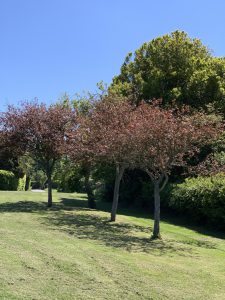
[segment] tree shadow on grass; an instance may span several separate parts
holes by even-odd
[[[184,242],[176,243],[178,242],[169,239],[157,240],[151,240],[150,237],[152,232],[152,228],[148,228],[136,224],[130,223],[110,222],[107,217],[98,216],[93,211],[86,208],[77,208],[72,212],[60,211],[50,216],[49,215],[44,217],[44,223],[51,226],[51,229],[56,230],[61,230],[72,236],[81,239],[97,241],[104,245],[115,248],[119,248],[131,252],[136,252],[151,253],[155,255],[162,255],[166,254],[169,255],[196,256],[192,247]],[[200,245],[202,247],[210,247],[213,245],[207,244]]]
[[[109,222],[107,218],[105,218],[84,212],[82,208],[72,213],[59,212],[51,216],[44,220],[49,224],[53,225],[53,229],[59,229],[67,233],[80,239],[86,239],[99,241],[109,247],[120,248],[132,252],[144,252],[148,253],[153,251],[157,251],[159,255],[170,252],[183,252],[183,256],[186,251],[190,256],[190,249],[187,251],[187,247],[174,247],[170,241],[156,240],[150,240],[150,229],[140,226],[128,223],[119,223]],[[145,235],[142,237],[136,235],[138,235]]]
[[[0,203],[0,213],[9,212],[20,212],[39,213],[43,212],[43,213],[51,211],[55,211],[66,210],[71,211],[69,210],[74,210],[80,207],[87,207],[86,201],[77,199],[65,199],[68,201],[64,201],[62,198],[62,201],[53,203],[53,206],[50,208],[47,207],[47,202],[43,201],[37,201],[39,202],[31,201],[27,201],[27,200],[15,202],[8,202]]]
[[[46,203],[44,202],[25,201],[20,201],[16,202],[9,202],[1,203],[0,206],[0,213],[9,212],[35,212],[46,211],[47,207]]]
[[[178,253],[180,255],[189,256],[194,254],[192,246],[196,246],[213,249],[215,246],[211,241],[194,239],[181,241],[165,240],[150,240],[151,228],[147,228],[136,224],[130,223],[109,222],[108,217],[104,217],[98,216],[94,210],[87,208],[87,201],[73,198],[62,198],[60,203],[54,203],[53,207],[47,210],[46,202],[23,201],[15,202],[0,203],[0,213],[9,212],[39,213],[43,215],[46,223],[56,230],[60,229],[71,235],[81,239],[89,239],[99,241],[107,246],[124,249],[128,251],[139,252],[153,253],[157,255]]]
[[[87,198],[81,197],[84,199],[68,198],[61,198],[60,204],[64,206],[66,209],[70,209],[70,210],[82,207],[83,208],[87,208],[88,210],[88,205]]]
[[[197,221],[192,218],[187,214],[180,215],[175,212],[171,210],[161,208],[161,221],[172,225],[181,226],[186,228],[197,232],[203,235],[217,238],[221,239],[225,239],[225,230],[218,228],[216,228],[209,224],[203,224]],[[149,212],[149,213],[144,212],[143,209],[134,207],[128,208],[124,206],[120,202],[118,210],[118,214],[120,214],[128,216],[132,216],[138,218],[153,218],[153,213]],[[97,202],[97,209],[107,212],[110,212],[111,208],[111,203],[107,202],[102,202],[101,201]]]

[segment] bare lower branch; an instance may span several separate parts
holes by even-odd
[[[164,189],[168,181],[168,175],[165,173],[164,175],[165,179],[163,184],[160,189],[160,192]]]
[[[150,171],[146,168],[145,170],[147,174],[148,174],[152,181],[153,183],[155,180]]]

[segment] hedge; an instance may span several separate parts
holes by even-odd
[[[21,191],[25,190],[26,176],[25,174],[22,178],[17,178],[12,171],[0,170],[0,190],[2,190],[17,191],[15,190]]]
[[[193,217],[195,220],[213,224],[217,227],[223,229],[225,228],[225,176],[218,175],[213,177],[206,177],[190,178],[186,179],[184,183],[173,185],[170,190],[169,205],[171,208],[183,213],[187,214]]]

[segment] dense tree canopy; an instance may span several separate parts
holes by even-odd
[[[184,31],[175,31],[144,44],[133,53],[128,54],[121,68],[121,73],[113,78],[113,81],[109,89],[109,93],[114,93],[126,96],[133,95],[138,103],[142,99],[147,100],[162,98],[165,104],[171,103],[174,99],[178,103],[187,104],[196,107],[200,107],[212,102],[219,102],[222,106],[225,98],[225,62],[224,58],[214,58],[206,46],[205,47],[199,39],[191,39]]]
[[[200,113],[191,114],[187,108],[177,109],[163,109],[156,101],[151,104],[141,103],[134,112],[133,133],[133,141],[132,145],[136,148],[132,152],[132,161],[135,167],[138,167],[147,172],[151,179],[154,185],[154,196],[155,204],[153,237],[159,238],[160,234],[159,226],[160,214],[160,192],[165,186],[168,180],[168,176],[173,166],[181,166],[185,164],[187,157],[191,156],[204,144],[212,142],[221,132],[221,125],[216,118]]]
[[[59,159],[67,152],[68,138],[72,131],[76,130],[76,116],[72,109],[58,104],[48,107],[44,104],[32,103],[24,103],[21,108],[10,106],[6,112],[1,114],[1,131],[5,141],[4,147],[10,151],[19,155],[27,153],[31,155],[40,164],[48,179],[48,206],[52,206],[52,175],[55,164],[55,162]]]
[[[151,178],[154,186],[158,188],[157,193],[155,191],[155,209],[156,207],[154,236],[159,237],[159,186],[167,178],[170,171],[174,165],[184,165],[185,162],[184,158],[193,155],[200,145],[212,140],[220,131],[220,124],[217,128],[217,118],[209,117],[202,113],[191,113],[188,108],[182,108],[166,109],[160,106],[160,101],[156,101],[150,104],[142,102],[137,107],[126,99],[109,97],[106,97],[103,101],[97,102],[91,113],[81,120],[77,135],[75,136],[81,141],[74,143],[79,146],[74,148],[81,155],[84,153],[90,160],[110,162],[115,165],[116,171],[113,201],[111,216],[111,221],[115,221],[118,202],[120,182],[126,168],[138,168],[146,171]]]
[[[131,120],[134,107],[125,98],[105,97],[103,100],[96,103],[89,115],[85,115],[80,119],[81,125],[76,136],[79,140],[78,142],[74,141],[79,147],[73,147],[72,152],[73,154],[77,152],[76,156],[83,156],[86,161],[90,161],[110,163],[114,165],[116,170],[114,195],[113,200],[113,204],[111,216],[111,220],[115,221],[117,207],[119,194],[119,185],[125,169],[129,167],[131,163],[130,153],[132,152],[132,133],[129,127]]]

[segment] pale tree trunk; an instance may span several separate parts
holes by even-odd
[[[168,181],[168,177],[167,174],[162,174],[159,179],[155,179],[152,175],[147,169],[146,171],[147,173],[150,177],[153,183],[154,187],[154,222],[152,238],[155,239],[161,238],[160,231],[160,193],[164,188],[166,185]],[[160,186],[161,182],[162,184],[160,188]],[[164,178],[164,183],[163,181]]]
[[[116,167],[116,175],[114,189],[113,201],[112,205],[111,216],[111,221],[115,221],[116,220],[116,216],[118,204],[119,194],[120,183],[125,169],[125,166],[117,164]]]

